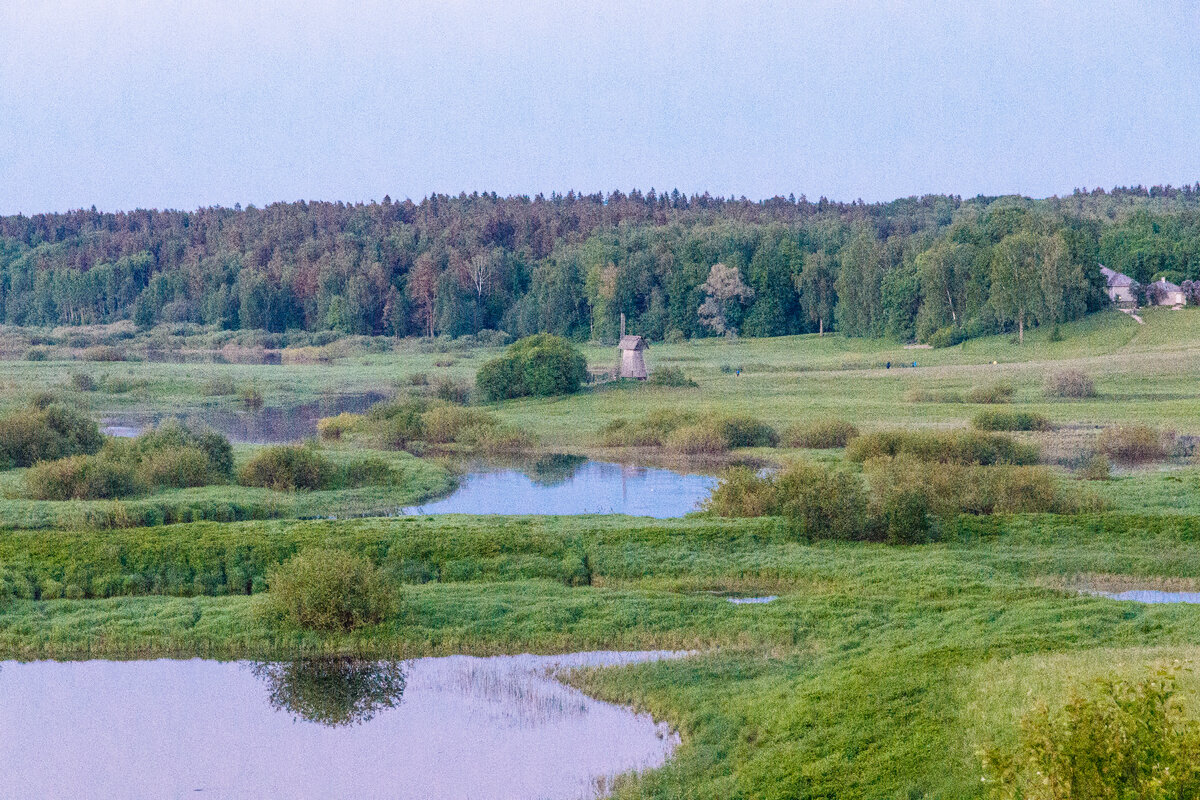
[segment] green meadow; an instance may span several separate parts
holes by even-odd
[[[1042,414],[1053,429],[1012,434],[1037,448],[1060,485],[1098,499],[1079,513],[964,515],[940,521],[936,542],[904,546],[862,541],[826,541],[780,517],[721,518],[705,512],[674,520],[600,516],[463,516],[313,520],[386,505],[406,506],[451,491],[457,466],[438,453],[383,450],[365,434],[319,446],[336,463],[365,454],[388,461],[400,477],[390,485],[307,492],[229,485],[174,489],[123,501],[38,501],[22,497],[23,469],[0,473],[0,659],[190,657],[270,659],[324,653],[399,656],[660,648],[694,651],[682,660],[576,672],[569,680],[597,696],[649,710],[678,728],[684,744],[663,768],[617,781],[620,798],[985,798],[981,750],[1015,743],[1022,718],[1038,701],[1062,704],[1073,688],[1105,675],[1138,679],[1160,664],[1192,663],[1200,652],[1200,606],[1123,603],[1083,591],[1152,588],[1193,591],[1200,585],[1200,475],[1190,438],[1200,434],[1200,311],[1153,309],[1141,324],[1115,311],[1027,334],[1024,345],[1002,335],[935,350],[830,335],[652,344],[649,367],[679,367],[696,388],[598,382],[568,397],[510,400],[487,409],[531,436],[530,450],[659,463],[681,458],[660,446],[605,447],[604,426],[669,410],[708,419],[744,416],[776,428],[840,418],[867,432],[898,428],[966,429],[982,410],[1000,408]],[[500,350],[471,343],[352,339],[281,355],[279,364],[163,362],[146,358],[150,342],[131,337],[122,362],[95,362],[52,344],[44,361],[6,361],[0,383],[0,410],[20,408],[46,390],[95,416],[245,410],[245,388],[254,389],[267,407],[288,408],[361,392],[406,396],[438,382],[469,386],[477,367]],[[364,555],[399,590],[401,603],[385,621],[346,633],[321,633],[278,626],[263,610],[269,570],[299,552],[321,546]],[[1114,460],[1108,480],[1089,480],[1079,466],[1111,425],[1150,425],[1168,444],[1156,457],[1130,464]],[[723,457],[771,466],[806,457],[862,474],[841,451],[780,447],[736,448]],[[1072,399],[1047,394],[1047,380],[1068,369],[1088,375],[1095,395]],[[1183,671],[1179,683],[1185,713],[1200,718],[1200,680]],[[582,348],[594,372],[612,367],[616,348],[595,343]],[[142,506],[182,507],[232,509],[161,515],[140,528]],[[971,403],[972,390],[1011,386],[1004,403]],[[34,333],[6,328],[11,352],[23,352]],[[734,605],[728,597],[778,596],[768,604]],[[238,445],[233,458],[241,466],[261,448]],[[180,349],[204,350],[200,333]]]

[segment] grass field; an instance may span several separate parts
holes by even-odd
[[[325,653],[416,655],[661,648],[696,650],[691,659],[577,673],[572,680],[599,696],[649,709],[679,727],[685,743],[665,768],[620,782],[615,795],[626,798],[983,798],[979,748],[1013,742],[1021,715],[1037,700],[1061,701],[1073,686],[1100,675],[1140,676],[1163,661],[1194,661],[1200,651],[1200,606],[1147,606],[1079,594],[1081,588],[1200,586],[1200,471],[1185,448],[1151,464],[1115,466],[1112,480],[1085,481],[1053,461],[1058,478],[1103,497],[1109,510],[1089,514],[962,517],[944,522],[940,543],[915,546],[800,541],[779,518],[723,519],[702,515],[667,521],[613,517],[455,517],[321,521],[194,522],[146,529],[98,530],[70,523],[85,505],[0,500],[0,659],[189,656],[266,658]],[[1115,311],[1063,326],[1059,340],[1038,329],[1021,345],[999,336],[937,351],[829,335],[652,345],[649,366],[679,366],[699,387],[594,386],[570,397],[505,402],[491,410],[537,436],[541,450],[662,459],[661,451],[600,448],[596,434],[608,421],[683,408],[705,418],[743,414],[777,426],[842,417],[866,431],[897,427],[966,427],[985,404],[913,401],[914,389],[944,397],[1003,382],[1014,387],[1011,407],[1048,416],[1059,430],[1017,435],[1043,444],[1043,457],[1094,439],[1102,426],[1140,422],[1182,437],[1200,435],[1200,312],[1153,310],[1142,325]],[[477,366],[499,350],[439,343],[349,343],[272,365],[78,361],[55,349],[48,361],[7,361],[0,383],[0,411],[47,388],[102,414],[239,408],[238,389],[251,385],[269,406],[286,407],[350,393],[408,391],[414,374],[469,383]],[[317,545],[361,552],[402,588],[402,608],[381,624],[346,634],[320,634],[275,626],[260,611],[267,570],[294,553]],[[377,504],[379,496],[279,493],[240,486],[164,492],[167,502],[245,503],[255,517],[313,516]],[[439,464],[391,452],[407,478],[388,490],[398,505],[447,489],[453,477]],[[1097,396],[1079,400],[1048,398],[1046,376],[1068,368],[1092,377]],[[734,453],[779,463],[799,454],[840,463],[841,452],[757,448]],[[1200,682],[1187,672],[1181,683],[1188,712],[1200,716]],[[585,346],[592,368],[610,366],[615,348]],[[725,596],[778,594],[771,604],[734,606]],[[14,494],[22,473],[0,473],[0,492]],[[79,392],[70,376],[91,374],[99,389]],[[360,452],[352,440],[330,449],[335,455]]]

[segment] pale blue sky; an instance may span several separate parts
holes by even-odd
[[[1200,4],[1188,2],[705,3],[701,2],[274,2],[270,0],[74,0],[6,0],[0,8],[0,213],[53,211],[94,205],[105,210],[318,199],[353,201],[477,190],[513,193],[641,188],[759,197],[786,194],[874,200],[931,192],[1050,195],[1081,186],[1196,182],[1200,177]]]

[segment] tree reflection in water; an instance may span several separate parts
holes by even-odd
[[[401,662],[364,660],[355,658],[326,658],[285,662],[257,663],[250,665],[254,674],[268,684],[270,704],[274,709],[292,714],[294,719],[301,719],[330,727],[341,727],[362,724],[374,718],[380,711],[397,706],[401,701],[405,688],[405,676]]]

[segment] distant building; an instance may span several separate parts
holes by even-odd
[[[619,377],[643,380],[647,379],[648,373],[642,353],[649,347],[644,337],[636,335],[624,335],[620,338],[618,346],[620,354]]]
[[[1106,291],[1113,303],[1120,305],[1130,304],[1136,306],[1137,300],[1134,289],[1135,281],[1127,275],[1115,271],[1101,265],[1100,270],[1106,281]]]
[[[1147,292],[1148,302],[1155,305],[1174,306],[1186,305],[1187,300],[1185,291],[1179,286],[1168,281],[1163,277],[1149,285],[1151,290]]]

